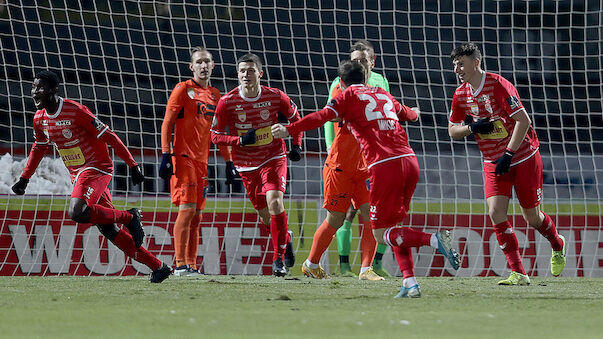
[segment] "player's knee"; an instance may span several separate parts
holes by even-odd
[[[108,240],[113,241],[119,232],[119,228],[114,224],[107,224],[103,225],[97,225],[97,227],[102,235],[108,239]]]
[[[505,209],[494,206],[493,206],[489,208],[489,216],[493,223],[498,223],[497,221],[506,219],[507,217],[507,212]]]
[[[90,209],[84,200],[80,199],[73,199],[70,203],[69,207],[68,212],[69,217],[74,221],[78,223],[87,223],[90,218]]]
[[[271,215],[277,215],[283,212],[284,211],[284,207],[283,202],[278,199],[273,199],[272,201],[268,202],[268,209]]]

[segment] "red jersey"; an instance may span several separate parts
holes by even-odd
[[[508,81],[501,76],[496,74],[485,72],[479,88],[473,92],[471,87],[468,83],[464,83],[455,90],[449,120],[452,124],[461,125],[464,121],[466,116],[470,115],[474,121],[483,118],[489,118],[494,124],[493,132],[486,134],[475,133],[475,138],[486,162],[492,162],[502,156],[511,138],[516,121],[511,117],[523,108],[516,88]],[[515,153],[512,164],[518,163],[532,156],[538,150],[539,141],[534,129],[530,126],[523,141]]]
[[[342,122],[338,123],[334,123],[334,132],[335,136],[332,142],[330,151],[325,162],[329,168],[335,169],[339,169],[350,172],[363,172],[367,170],[365,161],[359,145],[354,136],[350,131],[347,124]],[[337,84],[331,93],[331,98],[334,98],[341,93],[341,85]]]
[[[194,160],[207,164],[210,147],[210,129],[217,103],[220,98],[220,94],[218,89],[211,87],[203,87],[192,79],[178,83],[174,88],[167,103],[165,117],[162,126],[161,134],[162,150],[163,153],[172,153],[178,155],[185,155]],[[172,129],[175,123],[174,134],[173,147],[170,147]]]
[[[259,94],[254,98],[244,97],[239,86],[222,97],[219,101],[211,130],[212,134],[212,142],[219,145],[229,145],[233,146],[232,154],[234,166],[241,172],[255,170],[271,160],[285,157],[286,148],[284,140],[272,138],[271,125],[278,123],[279,112],[291,122],[299,120],[298,108],[287,95],[278,89],[264,86],[260,86]],[[251,128],[256,128],[256,143],[244,146],[240,146],[240,136],[244,135]],[[302,133],[293,136],[293,143],[301,146]]]
[[[106,134],[114,135],[107,125],[100,121],[87,107],[72,100],[60,98],[59,106],[55,114],[50,115],[43,109],[35,112],[33,124],[35,136],[35,143],[30,156],[41,146],[54,144],[65,165],[70,173],[72,180],[85,169],[93,169],[106,174],[113,174],[113,163],[106,142],[100,139]],[[124,159],[129,166],[137,165],[125,147],[125,153],[120,149],[120,155],[127,153]],[[35,170],[36,162],[31,168],[28,161],[28,165],[22,175],[28,179]]]
[[[298,122],[287,126],[288,131],[293,134],[305,130],[310,130],[318,127],[327,121],[339,117],[348,125],[350,130],[360,145],[369,168],[379,163],[406,156],[415,156],[414,152],[409,145],[406,133],[399,121],[417,120],[417,113],[406,106],[402,105],[386,91],[382,88],[359,85],[351,85],[345,91],[337,96],[322,110],[306,116]]]

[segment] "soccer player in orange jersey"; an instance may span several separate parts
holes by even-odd
[[[337,96],[323,109],[285,127],[279,124],[272,126],[272,132],[275,138],[282,138],[319,127],[326,121],[340,118],[359,142],[370,174],[370,218],[374,236],[378,243],[391,245],[404,277],[400,291],[396,297],[420,297],[421,291],[414,275],[411,247],[432,246],[446,257],[454,269],[459,269],[460,258],[456,250],[451,247],[451,239],[449,231],[440,231],[435,234],[431,234],[396,225],[406,216],[410,207],[410,202],[419,178],[419,166],[414,152],[408,143],[408,138],[400,121],[417,121],[418,113],[402,105],[382,88],[365,86],[366,69],[361,63],[348,60],[340,64],[338,71],[344,88],[343,92]],[[324,222],[316,233],[325,233],[324,238],[333,238],[336,230]],[[313,277],[324,275],[320,266],[314,268],[308,267],[306,261],[304,269]],[[319,251],[326,250],[327,243],[322,245]]]
[[[199,225],[206,202],[205,194],[208,183],[208,160],[210,148],[210,127],[220,95],[219,91],[209,85],[214,63],[212,54],[204,47],[195,47],[191,53],[190,69],[193,73],[193,78],[176,84],[169,98],[161,131],[162,157],[159,174],[164,179],[170,179],[172,201],[178,208],[178,214],[174,227],[175,267],[174,276],[194,276],[200,274],[197,265],[197,253],[199,242]],[[231,159],[230,148],[226,146],[220,146],[220,151],[226,163],[227,184],[232,183],[236,173]],[[172,146],[172,129],[175,133]]]
[[[218,104],[212,129],[212,141],[219,145],[231,145],[233,149],[233,161],[241,177],[249,198],[257,211],[263,224],[269,227],[274,249],[272,270],[274,276],[283,276],[287,274],[286,266],[292,267],[295,259],[291,241],[291,234],[288,230],[286,213],[284,207],[284,194],[286,187],[287,166],[286,161],[286,148],[283,140],[272,138],[271,125],[277,123],[280,115],[292,122],[300,119],[295,103],[281,90],[260,85],[260,79],[263,75],[262,62],[256,54],[248,53],[237,59],[237,72],[240,85],[223,96]],[[288,157],[293,161],[299,161],[301,157],[301,149],[302,133],[294,135],[292,148]]]
[[[451,54],[455,72],[462,83],[454,93],[448,128],[449,134],[452,138],[459,139],[473,134],[484,157],[485,191],[490,217],[496,233],[497,239],[512,271],[507,279],[499,281],[499,285],[525,285],[530,283],[521,261],[518,243],[507,215],[511,194],[513,187],[519,201],[524,219],[550,242],[552,248],[551,271],[554,276],[560,275],[566,263],[565,254],[566,245],[564,237],[558,234],[553,220],[540,209],[543,181],[542,162],[539,150],[539,141],[527,112],[521,102],[517,91],[511,83],[499,75],[482,71],[481,66],[481,52],[474,43],[465,43],[454,49]],[[463,123],[468,115],[472,118],[472,122],[468,124]]]
[[[72,100],[57,96],[59,77],[51,71],[43,71],[36,74],[31,92],[37,111],[34,116],[33,124],[35,136],[35,142],[30,152],[26,166],[19,180],[11,189],[17,194],[23,195],[30,178],[34,173],[44,155],[55,146],[70,174],[73,186],[68,212],[71,219],[78,223],[86,223],[95,224],[101,233],[131,258],[143,263],[153,270],[149,281],[159,283],[166,279],[172,273],[170,267],[160,261],[142,246],[144,235],[140,212],[134,208],[127,211],[114,210],[108,185],[112,178],[113,164],[107,145],[111,146],[115,152],[130,168],[133,184],[137,185],[143,182],[144,178],[139,166],[126,147],[115,133],[95,116],[86,106]],[[125,225],[128,231],[118,228],[116,222]]]

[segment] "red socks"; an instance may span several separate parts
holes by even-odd
[[[410,228],[406,227],[391,227],[386,230],[384,234],[384,239],[388,245],[394,247],[398,246],[403,247],[417,247],[426,246],[430,245],[431,234],[420,231],[414,230]]]
[[[400,269],[405,279],[414,276],[414,261],[412,255],[412,251],[410,247],[402,247],[396,246],[392,248],[398,263]]]
[[[542,212],[544,216],[544,219],[541,225],[536,230],[542,235],[550,242],[551,246],[554,251],[562,251],[563,243],[557,231],[554,223],[552,219],[546,213]]]
[[[526,274],[522,263],[519,251],[518,241],[515,234],[512,229],[511,224],[507,221],[494,225],[495,230],[498,242],[502,250],[506,257],[511,270],[525,275]]]
[[[162,265],[161,261],[157,259],[154,255],[142,247],[137,249],[132,238],[130,234],[122,229],[115,237],[112,242],[128,256],[133,259],[147,266],[153,270],[159,269]]]
[[[273,261],[277,260],[277,258],[282,257],[285,252],[286,248],[287,234],[287,219],[286,212],[283,211],[281,214],[275,215],[271,215],[270,229],[270,233],[273,243],[273,247],[274,251],[273,256]]]
[[[104,207],[98,204],[89,205],[90,212],[90,216],[89,223],[101,225],[117,223],[127,225],[132,219],[132,215],[126,211],[122,211],[111,208]]]
[[[308,257],[309,261],[314,264],[318,264],[322,255],[327,249],[332,241],[335,234],[337,230],[332,227],[325,219],[320,227],[316,231],[314,235],[310,253]]]

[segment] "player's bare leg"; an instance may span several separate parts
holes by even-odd
[[[534,228],[550,242],[552,248],[551,267],[551,273],[555,276],[559,276],[562,272],[566,263],[566,247],[565,238],[558,233],[555,224],[550,216],[540,210],[540,205],[533,208],[522,208],[522,213],[524,218],[529,225]]]

